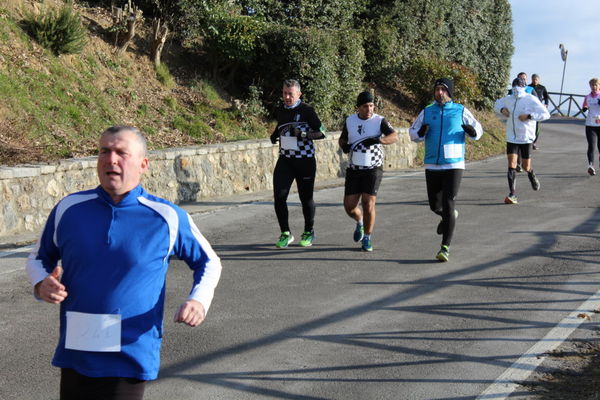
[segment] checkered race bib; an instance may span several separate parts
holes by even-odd
[[[298,123],[293,122],[288,124],[282,125],[280,128],[280,155],[289,158],[307,158],[315,156],[315,149],[313,141],[307,138],[299,139],[291,135],[291,131],[292,127],[297,127],[306,131],[311,129],[307,124],[302,122]]]
[[[350,154],[350,162],[349,167],[354,170],[371,169],[382,166],[384,159],[384,152],[381,144],[375,144],[370,146],[366,146],[359,142],[352,150]]]

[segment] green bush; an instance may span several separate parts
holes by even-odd
[[[333,98],[332,110],[334,114],[333,122],[336,123],[336,130],[343,120],[344,116],[353,112],[355,108],[355,99],[359,92],[362,91],[362,82],[365,77],[363,65],[366,65],[366,61],[362,36],[359,32],[350,30],[344,30],[336,32],[337,50],[336,62],[337,70],[337,78],[339,82],[339,86]]]
[[[411,61],[406,69],[403,80],[404,86],[411,91],[419,103],[420,106],[424,106],[433,100],[433,84],[436,79],[445,77],[454,80],[454,100],[463,103],[474,103],[480,100],[481,96],[481,92],[477,83],[477,77],[471,70],[457,63],[441,60],[435,57],[427,57],[419,57]]]
[[[353,107],[353,100],[360,89],[364,75],[362,68],[365,59],[360,35],[352,31],[334,31],[312,28],[301,29],[278,25],[270,25],[261,38],[260,51],[256,58],[257,62],[252,67],[252,71],[258,71],[260,87],[264,90],[263,101],[269,110],[273,111],[280,102],[282,81],[290,78],[297,79],[302,86],[303,100],[312,105],[326,126],[336,122]]]
[[[170,88],[174,86],[174,79],[169,70],[167,66],[163,63],[162,63],[156,67],[156,73],[158,81],[162,83],[165,87]]]
[[[365,31],[365,40],[364,51],[368,60],[377,60],[377,62],[366,63],[365,68],[366,77],[369,81],[377,83],[384,86],[393,86],[401,74],[403,57],[404,52],[399,34],[398,29],[392,25],[387,23],[387,19],[374,20]]]
[[[304,101],[308,102],[316,108],[321,118],[331,113],[333,95],[338,89],[338,85],[335,62],[336,50],[335,44],[332,36],[321,30],[308,28],[304,29],[291,28],[279,25],[271,25],[261,38],[261,44],[256,64],[250,69],[258,72],[261,85],[265,91],[263,100],[272,111],[280,103],[282,81],[291,78],[296,79],[301,83]]]
[[[82,25],[80,16],[74,12],[72,6],[69,2],[59,10],[55,8],[47,8],[38,15],[31,12],[26,14],[23,24],[26,31],[42,46],[50,50],[56,55],[78,53],[82,51],[87,42],[87,33],[86,28]]]

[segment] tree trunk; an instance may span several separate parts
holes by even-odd
[[[131,41],[135,35],[136,19],[134,15],[130,15],[130,16],[127,22],[127,30],[125,38],[123,43],[119,48],[117,51],[117,55],[120,56],[125,52]]]
[[[168,27],[165,24],[161,25],[160,19],[153,19],[153,32],[151,56],[156,68],[157,67],[160,66],[161,60],[161,54],[163,50],[169,31]]]

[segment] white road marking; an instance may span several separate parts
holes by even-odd
[[[552,351],[565,341],[586,319],[581,317],[580,314],[593,315],[600,306],[600,291],[598,291],[585,302],[576,310],[557,324],[547,335],[534,345],[514,363],[501,375],[480,395],[475,400],[491,399],[500,400],[506,399],[520,386],[520,382],[526,380],[529,376],[546,358],[545,353]]]

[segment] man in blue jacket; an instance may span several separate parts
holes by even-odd
[[[465,152],[465,137],[468,136],[476,140],[480,138],[483,132],[482,126],[464,105],[452,102],[454,85],[452,79],[442,78],[435,81],[434,88],[434,102],[421,111],[409,131],[412,140],[416,142],[425,141],[425,152],[424,163],[428,197],[430,209],[442,217],[437,229],[437,233],[442,235],[441,248],[435,257],[440,261],[445,262],[449,260],[449,248],[452,238],[458,213],[455,208],[455,202],[465,166],[464,156]]]
[[[189,295],[175,314],[174,321],[196,326],[202,322],[210,306],[221,271],[220,260],[187,213],[170,202],[147,193],[140,184],[142,174],[147,171],[146,141],[142,133],[134,127],[118,126],[107,129],[100,137],[97,170],[100,184],[97,188],[72,194],[62,199],[51,212],[37,245],[28,258],[27,270],[36,298],[52,304],[60,304],[60,324],[59,339],[52,364],[61,369],[60,399],[143,399],[145,381],[156,379],[159,367],[163,325],[166,274],[170,258],[174,255],[186,262],[193,272],[193,284]]]

